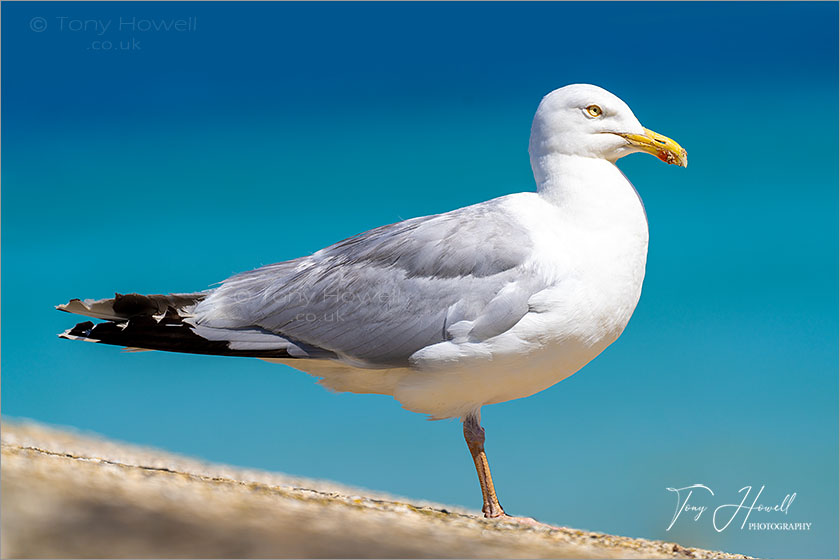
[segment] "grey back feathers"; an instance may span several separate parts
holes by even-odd
[[[346,361],[366,367],[407,366],[409,357],[417,350],[439,342],[464,337],[489,338],[507,330],[527,312],[527,298],[540,288],[521,278],[519,271],[531,248],[530,236],[496,200],[438,215],[418,218],[377,228],[335,244],[307,257],[263,267],[228,279],[195,308],[195,323],[224,329],[257,326],[337,354]]]
[[[332,359],[371,369],[408,366],[410,356],[422,348],[445,341],[482,341],[507,331],[528,312],[528,298],[543,288],[532,275],[521,274],[533,243],[524,228],[505,208],[501,198],[443,214],[418,218],[380,227],[334,244],[309,256],[270,265],[230,277],[215,289],[196,294],[145,296],[134,294],[96,301],[74,300],[58,309],[111,321],[108,326],[83,323],[63,334],[68,338],[80,338],[133,347],[187,352],[266,357]]]

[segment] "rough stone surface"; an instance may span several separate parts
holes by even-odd
[[[359,558],[410,557],[515,558],[744,558],[748,557],[683,547],[673,543],[627,538],[560,527],[485,519],[475,512],[432,503],[412,503],[393,497],[325,482],[204,463],[170,454],[36,425],[4,423],[2,427],[2,535],[0,539],[1,557],[174,558],[324,557]]]

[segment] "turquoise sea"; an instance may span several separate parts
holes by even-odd
[[[687,170],[638,154],[619,161],[645,201],[651,236],[646,282],[637,311],[621,339],[578,374],[531,398],[484,407],[488,452],[501,501],[509,512],[557,524],[774,558],[838,557],[838,7],[831,2],[655,3],[214,3],[4,2],[2,8],[2,411],[5,418],[30,418],[216,461],[333,480],[416,498],[480,508],[480,488],[457,422],[428,422],[387,397],[328,393],[302,372],[256,360],[155,353],[122,354],[117,348],[59,340],[55,335],[75,323],[53,307],[71,298],[202,290],[236,272],[302,255],[375,226],[534,188],[527,153],[530,122],[542,95],[575,81],[599,84],[625,99],[645,126],[680,141],[690,156]],[[717,520],[737,514],[730,526],[718,532],[710,519],[715,506],[739,503],[748,485],[766,506],[797,493],[786,513],[753,511],[723,509]],[[695,484],[714,490],[694,493],[690,503],[710,507],[696,522],[685,512],[668,531],[678,501],[671,489]],[[811,523],[809,530],[749,529],[749,523]]]

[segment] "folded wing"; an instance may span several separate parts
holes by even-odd
[[[423,348],[447,340],[483,340],[505,332],[528,312],[527,298],[544,287],[522,271],[532,248],[528,234],[498,199],[440,215],[417,218],[371,230],[326,248],[310,256],[257,269],[231,277],[196,306],[194,322],[199,326],[232,329],[256,327],[336,354],[340,359],[361,367],[396,367],[408,365],[411,354]]]

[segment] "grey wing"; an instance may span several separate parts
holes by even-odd
[[[371,230],[328,247],[310,256],[264,267],[229,278],[195,308],[195,320],[198,325],[226,329],[259,328],[319,349],[366,367],[389,367],[407,365],[409,357],[421,348],[447,340],[484,340],[508,330],[527,313],[530,295],[543,288],[532,277],[522,274],[522,266],[530,253],[532,240],[520,223],[496,200],[439,215],[417,218]]]

